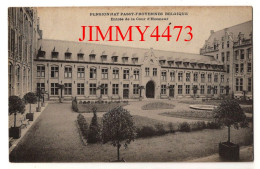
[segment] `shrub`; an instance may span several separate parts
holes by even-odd
[[[168,124],[169,132],[171,133],[175,133],[174,127],[172,122],[171,122],[169,123]]]
[[[87,142],[90,143],[96,143],[100,141],[100,127],[97,120],[96,109],[97,108],[93,107],[93,118],[92,118],[88,133],[88,138]]]
[[[163,124],[162,124],[159,123],[155,125],[156,133],[156,135],[163,135],[167,133],[167,132],[164,128]]]
[[[78,109],[77,100],[73,100],[72,103],[72,110],[76,112],[78,112]]]
[[[210,121],[208,123],[207,121],[206,128],[209,129],[220,129],[221,128],[221,124],[216,122]]]
[[[87,122],[85,118],[82,114],[78,114],[77,119],[78,124],[82,134],[85,139],[87,139],[88,135],[88,126]]]
[[[205,122],[203,121],[198,121],[196,122],[195,122],[191,124],[193,126],[191,128],[193,131],[206,129],[206,127],[207,127]]]
[[[155,135],[156,135],[156,131],[153,127],[149,126],[143,126],[142,128],[138,128],[136,132],[137,132],[137,137],[140,137],[138,138],[143,137],[151,137]]]
[[[184,132],[190,132],[191,130],[190,124],[186,122],[182,122],[184,123],[180,123],[178,126],[178,130]]]

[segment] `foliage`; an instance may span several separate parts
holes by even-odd
[[[206,129],[206,123],[203,121],[198,121],[190,124],[191,126],[191,130],[194,131]]]
[[[36,94],[32,92],[29,92],[25,94],[23,98],[25,102],[25,104],[29,103],[30,104],[35,104],[37,102],[37,98]]]
[[[209,129],[220,129],[221,128],[221,124],[217,123],[218,122],[209,121],[208,123],[207,121],[206,128]]]
[[[172,122],[168,123],[169,132],[172,133],[174,133],[175,132],[174,127]]]
[[[184,132],[190,132],[191,131],[191,127],[189,123],[185,122],[181,123],[178,125],[178,130]]]
[[[149,103],[143,106],[142,107],[143,110],[153,110],[168,109],[172,109],[176,106],[175,105],[161,102],[152,102],[154,103]]]
[[[88,126],[87,122],[85,118],[82,114],[78,114],[77,119],[78,124],[82,134],[85,139],[89,138],[88,137]]]
[[[88,137],[87,142],[90,143],[96,143],[100,141],[100,127],[98,123],[96,112],[96,108],[93,108],[93,118],[92,118],[88,133]]]
[[[234,100],[224,100],[214,111],[214,117],[219,124],[222,124],[228,127],[234,126],[235,129],[238,129],[240,124],[240,126],[247,126],[246,116],[243,110],[238,103]]]
[[[155,125],[156,130],[156,134],[160,136],[160,135],[164,135],[164,134],[168,133],[164,128],[163,124],[158,123],[158,124]]]
[[[150,126],[144,126],[140,128],[137,128],[137,132],[136,130],[137,134],[137,137],[140,138],[145,137],[143,138],[147,137],[151,137],[156,135],[156,129],[155,131],[154,127]]]
[[[78,107],[77,100],[75,99],[73,100],[72,101],[72,109],[74,112],[78,112]]]
[[[9,115],[19,113],[23,114],[25,110],[25,105],[22,99],[17,96],[10,96],[9,99]]]

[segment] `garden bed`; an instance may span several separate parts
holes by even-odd
[[[95,107],[97,108],[97,112],[107,112],[112,109],[119,106],[123,106],[122,107],[127,105],[127,103],[121,102],[119,103],[113,102],[109,103],[92,103],[82,104],[78,104],[78,112],[81,113],[92,113],[92,108]]]
[[[152,110],[167,109],[173,109],[175,106],[172,104],[161,102],[152,102],[154,103],[150,103],[143,106],[142,107],[143,110]]]
[[[211,111],[179,111],[177,112],[168,112],[160,113],[160,115],[173,117],[182,118],[190,119],[203,120],[213,120],[213,112]]]

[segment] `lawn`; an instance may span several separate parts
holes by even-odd
[[[182,100],[178,102],[180,103],[189,104],[189,105],[193,104],[197,104],[210,105],[214,105],[218,106],[221,102],[223,100],[212,100],[204,101],[197,99],[199,100]]]
[[[172,117],[183,118],[193,119],[200,120],[212,120],[213,118],[213,112],[211,111],[195,111],[191,110],[193,111],[184,111],[172,112],[168,112],[160,113],[160,115]]]
[[[149,103],[143,106],[142,107],[143,110],[152,110],[167,109],[173,109],[175,106],[172,104],[170,104],[162,102],[152,102],[154,103]]]
[[[125,106],[128,104],[126,103],[121,102],[119,103],[112,102],[110,103],[94,103],[82,104],[78,104],[78,112],[81,113],[90,113],[92,112],[92,108],[95,107],[97,108],[97,112],[107,112],[112,109],[119,106]]]

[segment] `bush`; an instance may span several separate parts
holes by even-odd
[[[178,130],[184,132],[190,132],[191,130],[190,124],[186,122],[182,122],[184,123],[180,123],[178,126]]]
[[[85,139],[87,139],[88,135],[88,126],[87,122],[85,118],[82,114],[78,114],[77,119],[78,124],[82,134]]]
[[[208,129],[220,129],[221,127],[221,125],[219,123],[215,122],[211,121],[213,122],[208,121],[210,122],[207,122],[206,127]]]
[[[72,103],[72,110],[76,112],[78,112],[78,109],[77,100],[73,100]]]
[[[151,137],[155,135],[156,135],[156,131],[153,127],[149,126],[143,126],[142,128],[138,128],[136,132],[137,132],[137,137],[140,137],[138,138],[143,137]]]
[[[158,123],[158,124],[155,125],[156,131],[156,135],[160,135],[158,136],[163,135],[168,133],[164,128],[163,124]]]
[[[174,127],[172,122],[171,122],[169,123],[168,124],[169,132],[171,133],[175,133]]]
[[[193,131],[202,130],[207,128],[206,123],[203,121],[198,121],[191,124],[192,127],[191,128]]]
[[[100,137],[101,139],[100,132],[100,127],[97,120],[96,110],[97,109],[93,107],[93,115],[94,113],[89,129],[88,134],[88,138],[87,142],[90,143],[96,143],[100,141],[101,140]]]

